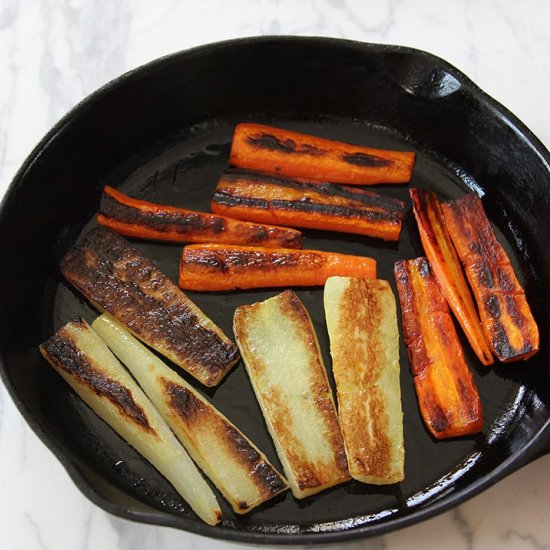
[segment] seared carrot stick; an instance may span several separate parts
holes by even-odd
[[[361,184],[392,183],[405,183],[410,182],[416,153],[377,149],[340,142],[288,130],[253,123],[241,123],[236,126],[231,147],[230,163],[234,166],[251,170],[336,183]]]
[[[539,331],[530,309],[523,289],[517,278],[508,256],[498,241],[484,210],[482,202],[476,194],[472,193],[442,205],[446,223],[451,237],[464,267],[479,309],[482,326],[487,340],[498,359],[505,362],[515,361],[528,358],[539,350]]]
[[[157,204],[129,197],[109,186],[105,186],[101,199],[99,213],[96,220],[98,224],[108,227],[125,236],[181,243],[198,242],[232,243],[246,245],[257,245],[272,247],[300,248],[302,241],[301,233],[294,229],[241,221],[217,215]]]
[[[219,291],[256,288],[302,286],[322,286],[328,277],[334,275],[376,278],[376,261],[372,258],[314,250],[272,249],[260,247],[246,247],[234,245],[203,244],[184,246],[179,271],[179,286],[183,289],[198,291]]]
[[[478,314],[459,260],[446,227],[440,202],[435,192],[423,189],[410,188],[410,193],[413,203],[413,210],[415,215],[424,249],[443,293],[479,360],[485,365],[493,364],[494,360],[490,349],[485,339]]]
[[[230,170],[223,173],[219,181],[212,199],[211,209],[214,213],[244,220],[297,227],[327,230],[366,235],[393,241],[398,240],[401,231],[404,206],[402,201],[363,189],[327,183],[314,183],[241,170]]]
[[[394,270],[401,308],[404,338],[407,348],[420,410],[425,423],[432,435],[438,439],[461,436],[478,432],[482,429],[483,417],[479,395],[472,376],[465,361],[463,351],[457,336],[448,306],[442,294],[438,283],[426,258],[410,260],[402,260],[396,263]]]

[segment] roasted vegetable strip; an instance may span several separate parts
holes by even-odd
[[[208,386],[216,385],[239,358],[238,349],[209,318],[139,251],[128,243],[125,239],[109,229],[96,227],[66,254],[61,263],[61,272],[82,294],[102,311],[108,312],[130,329],[132,333]]]
[[[539,350],[539,331],[526,299],[524,291],[517,278],[508,256],[498,241],[487,217],[481,201],[476,194],[472,193],[442,205],[446,223],[451,237],[462,262],[479,309],[482,326],[487,340],[498,359],[507,362],[528,358]]]
[[[179,272],[179,286],[183,289],[198,291],[221,291],[239,289],[294,286],[322,286],[329,276],[336,275],[376,278],[376,261],[371,258],[314,250],[271,249],[259,247],[242,247],[234,245],[214,245],[190,245],[183,248]]]
[[[211,209],[215,213],[240,219],[265,223],[359,234],[390,240],[398,240],[402,225],[404,202],[362,189],[324,183],[311,183],[240,170],[231,170],[224,173],[219,181],[212,199]]]
[[[288,488],[287,482],[244,434],[198,392],[130,334],[122,325],[109,315],[104,314],[93,322],[92,327],[102,338],[122,362],[126,365],[176,436],[206,475],[211,479],[238,514],[244,514]]]
[[[221,520],[221,510],[212,491],[193,462],[154,407],[130,375],[122,366],[91,327],[83,319],[76,319],[67,324],[40,346],[40,351],[52,366],[93,410],[100,417],[141,454],[163,475],[206,523],[214,525]]]
[[[404,447],[400,381],[399,342],[395,299],[388,281],[340,277],[331,277],[326,282],[324,292],[324,303],[334,378],[336,383],[339,417],[344,440],[350,473],[352,477],[366,483],[379,484],[392,484],[404,479]]]
[[[313,325],[306,310],[294,292],[288,290],[265,301],[237,308],[234,317],[234,331],[249,377],[294,496],[298,498],[304,498],[349,479],[345,451],[332,394]]]
[[[257,171],[328,182],[355,184],[398,183],[406,183],[410,181],[415,159],[415,153],[377,149],[340,142],[288,130],[258,124],[242,123],[236,126],[231,147],[230,162],[233,166]]]
[[[446,226],[440,202],[435,192],[423,189],[411,188],[410,193],[413,203],[413,208],[424,249],[434,273],[441,287],[442,292],[461,326],[479,360],[485,365],[492,364],[495,360],[485,339],[478,313],[471,294],[459,260]]]
[[[293,229],[240,221],[222,216],[152,203],[129,197],[107,185],[102,195],[97,223],[110,228],[125,236],[145,239],[166,241],[180,243],[229,243],[245,245],[256,245],[270,247],[301,248],[301,232]]]
[[[403,260],[395,263],[395,275],[401,308],[404,339],[407,347],[421,414],[428,429],[438,439],[465,435],[479,432],[482,428],[483,418],[479,395],[472,376],[465,361],[463,351],[457,336],[447,303],[442,294],[436,279],[426,258],[418,258],[413,260]]]

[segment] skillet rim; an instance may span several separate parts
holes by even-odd
[[[535,435],[516,453],[511,455],[496,468],[463,488],[405,516],[384,520],[351,529],[327,532],[286,534],[235,530],[221,526],[212,527],[198,520],[167,514],[161,511],[147,512],[132,510],[114,503],[100,495],[89,483],[81,470],[48,435],[31,413],[16,391],[5,370],[2,351],[0,346],[0,378],[16,406],[31,429],[61,463],[81,493],[98,506],[116,516],[143,523],[176,528],[200,535],[223,540],[253,543],[296,544],[328,543],[377,536],[415,524],[449,510],[481,492],[508,475],[546,453],[550,451],[550,416],[546,419]],[[492,115],[504,121],[511,130],[531,148],[550,172],[550,152],[535,134],[514,114],[484,91],[459,69],[436,55],[420,49],[398,45],[370,43],[347,39],[317,36],[268,35],[264,36],[251,36],[215,42],[197,46],[159,57],[132,69],[111,80],[83,98],[52,127],[32,150],[16,173],[0,202],[0,220],[10,205],[10,201],[18,187],[24,184],[26,174],[40,158],[49,145],[81,111],[92,106],[97,101],[117,87],[167,63],[193,56],[208,56],[210,52],[271,42],[286,44],[314,43],[327,46],[351,48],[365,56],[372,52],[400,53],[425,60],[451,74],[475,101],[490,108]]]

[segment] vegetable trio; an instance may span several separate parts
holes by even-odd
[[[356,146],[256,124],[237,125],[229,160],[236,168],[223,172],[212,198],[212,215],[129,198],[111,187],[104,188],[96,227],[68,252],[61,264],[62,274],[103,314],[90,324],[74,319],[40,346],[44,356],[94,410],[168,478],[203,520],[213,525],[221,520],[220,505],[188,455],[212,480],[237,513],[244,513],[288,488],[299,499],[352,478],[368,483],[396,483],[404,477],[403,429],[399,377],[399,337],[394,296],[387,281],[377,280],[375,259],[301,248],[301,232],[284,226],[341,231],[396,241],[401,231],[405,203],[354,185],[410,181],[415,153],[386,151]],[[442,204],[431,190],[410,189],[413,208],[427,257],[396,262],[395,273],[404,333],[422,417],[434,438],[454,437],[481,431],[483,418],[479,396],[452,321],[448,303],[482,364],[528,358],[539,349],[538,329],[509,260],[495,236],[479,198],[473,194]],[[245,288],[325,285],[324,302],[337,394],[337,412],[311,319],[295,293],[288,290],[263,302],[237,308],[234,319],[236,345],[159,270],[120,235],[193,244],[184,247],[179,270],[179,288],[200,291],[232,290]],[[136,337],[207,386],[217,385],[241,355],[284,470],[286,480],[244,434],[185,381],[144,346]],[[130,377],[115,356],[131,371],[138,384]]]

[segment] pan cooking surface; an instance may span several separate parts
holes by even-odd
[[[406,477],[403,483],[380,487],[351,482],[298,503],[289,493],[238,520],[226,505],[224,509],[225,525],[245,530],[258,523],[265,531],[321,530],[341,529],[352,522],[360,524],[377,521],[390,515],[406,513],[407,508],[417,506],[446,492],[453,483],[474,468],[488,444],[488,437],[495,438],[504,433],[505,426],[496,426],[505,418],[506,425],[513,421],[522,389],[510,375],[516,368],[488,369],[479,364],[465,342],[465,346],[484,405],[485,427],[482,435],[444,442],[435,442],[424,427],[418,409],[405,347],[401,341],[403,407],[406,456]],[[239,120],[214,120],[205,122],[169,147],[144,151],[126,166],[107,177],[106,181],[134,197],[208,212],[210,199],[221,171],[227,166],[232,129]],[[402,236],[397,244],[359,236],[317,231],[305,231],[304,248],[329,250],[376,257],[378,264],[378,277],[393,281],[393,265],[399,258],[411,258],[423,254],[408,198],[408,186],[387,186],[376,187],[381,192],[404,200],[409,207]],[[208,391],[213,403],[233,421],[280,467],[243,365],[241,361],[219,387]],[[178,513],[182,506],[176,496],[158,480],[158,476],[143,463],[136,472],[131,468],[142,461],[135,454],[124,448],[125,458],[121,458],[120,445],[109,448],[98,468],[113,481],[157,508]],[[365,124],[335,119],[306,122],[268,119],[271,124],[356,143],[363,142],[379,147],[406,149],[408,145],[397,137],[369,128]],[[262,300],[275,294],[280,290],[222,293],[187,293],[228,334],[232,334],[232,315],[237,306]],[[461,180],[444,167],[419,153],[411,186],[435,188],[442,198],[453,198],[469,190]],[[95,312],[84,307],[80,298],[61,281],[56,291],[53,325],[58,326],[79,313],[92,320]],[[133,240],[135,244],[169,276],[176,281],[181,246],[149,243]],[[321,288],[296,290],[313,319],[320,341],[326,365],[330,366]],[[121,461],[126,462],[128,479],[118,479],[118,470],[123,468]],[[192,378],[186,377],[196,387],[201,387]],[[85,229],[95,223],[92,218]],[[93,449],[83,447],[85,454]]]
[[[549,222],[537,208],[550,203],[547,171],[532,163],[526,172],[540,176],[529,190],[522,162],[510,169],[499,160],[516,150],[516,135],[476,88],[455,99],[470,84],[463,76],[432,56],[403,49],[315,39],[259,40],[249,49],[245,40],[180,54],[146,68],[93,97],[62,123],[50,145],[47,139],[20,173],[0,217],[0,231],[19,231],[17,244],[6,245],[5,256],[14,266],[2,276],[7,296],[2,319],[11,336],[2,347],[2,364],[7,385],[29,423],[59,457],[84,493],[109,511],[134,519],[177,527],[216,537],[261,542],[291,542],[326,541],[380,533],[429,516],[459,502],[528,460],[520,456],[548,422],[548,381],[545,336],[548,331],[543,306],[546,291],[542,282],[550,270],[542,244],[550,232]],[[421,421],[406,351],[401,340],[401,381],[406,459],[404,482],[387,486],[367,485],[352,481],[298,502],[288,491],[241,518],[220,498],[225,521],[214,529],[200,522],[169,484],[142,458],[89,410],[38,354],[37,345],[77,314],[90,321],[98,314],[59,275],[58,260],[94,222],[102,187],[107,183],[136,198],[208,212],[215,185],[227,163],[234,124],[245,121],[264,123],[367,146],[417,151],[413,182],[404,186],[380,185],[370,189],[404,200],[407,206],[400,242],[391,243],[360,236],[303,229],[304,247],[370,256],[378,261],[378,277],[389,280],[397,297],[393,276],[394,261],[423,254],[408,194],[409,186],[434,189],[443,200],[475,190],[482,194],[487,213],[522,282],[541,330],[542,351],[526,363],[482,367],[458,328],[482,401],[485,420],[482,434],[445,441],[434,441]],[[206,389],[183,373],[280,468],[279,462],[241,361],[216,389]],[[230,337],[234,308],[273,296],[282,288],[224,293],[187,293]],[[329,373],[331,364],[320,287],[296,290],[312,317]],[[181,246],[132,240],[170,278],[176,282]],[[494,159],[479,144],[467,142],[462,133],[476,124],[488,131],[479,143],[494,139]],[[328,90],[320,86],[324,76],[314,60],[321,59],[339,73]],[[261,72],[266,58],[274,59],[268,76]]]

